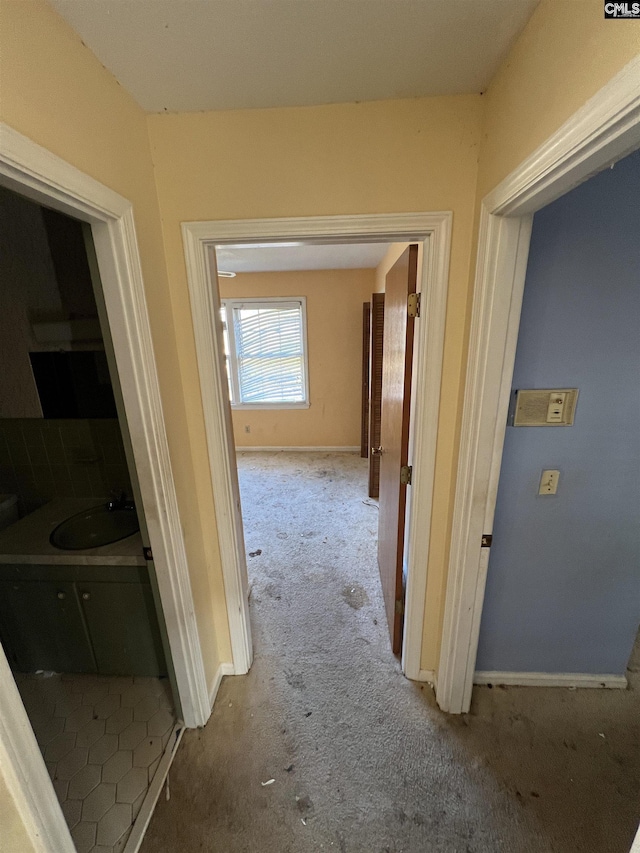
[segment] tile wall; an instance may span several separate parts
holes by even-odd
[[[99,501],[108,497],[113,492],[124,491],[131,496],[131,483],[126,461],[119,423],[117,419],[74,420],[34,419],[0,419],[0,494],[17,494],[20,515],[24,516],[56,497],[71,497]]]

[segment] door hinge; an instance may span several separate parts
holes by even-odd
[[[420,293],[410,293],[408,296],[408,318],[415,318],[420,317],[421,295]]]
[[[411,485],[412,481],[412,466],[405,465],[401,467],[400,476],[400,480],[401,484],[407,485]]]
[[[143,547],[143,555],[145,560],[148,561],[153,561],[153,556],[151,547],[147,546]]]
[[[405,598],[395,599],[395,611],[396,615],[400,616],[404,615],[405,610],[404,599]]]
[[[481,543],[481,547],[485,548],[490,548],[492,544],[492,534],[483,534],[482,536]]]

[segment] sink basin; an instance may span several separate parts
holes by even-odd
[[[83,550],[103,546],[126,538],[139,530],[139,524],[135,508],[123,508],[109,509],[105,504],[78,513],[70,517],[56,527],[50,535],[50,542],[54,547],[64,550]]]

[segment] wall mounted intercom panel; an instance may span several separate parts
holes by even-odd
[[[578,388],[562,389],[520,389],[515,392],[509,423],[513,426],[573,426],[578,394]]]

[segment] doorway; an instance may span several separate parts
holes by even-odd
[[[414,467],[407,550],[407,584],[402,667],[408,677],[429,681],[434,675],[421,669],[421,652],[430,530],[423,520],[430,519],[444,329],[451,219],[450,213],[370,216],[318,217],[304,219],[198,223],[183,223],[183,230],[192,310],[219,533],[233,655],[227,671],[246,672],[251,664],[252,650],[248,613],[248,580],[244,548],[233,435],[219,319],[219,291],[211,256],[216,246],[271,243],[285,241],[313,245],[340,242],[417,242],[423,246],[424,260],[419,288],[423,294],[426,323],[418,327],[414,359],[410,452]],[[422,518],[421,524],[413,524],[412,518]]]
[[[510,398],[517,337],[533,214],[620,158],[636,150],[640,144],[640,120],[637,101],[638,60],[633,60],[482,201],[477,265],[458,467],[458,474],[436,698],[441,708],[451,713],[467,713],[471,700],[497,490]]]
[[[109,849],[121,849],[127,842],[179,716],[179,703],[172,699],[173,672],[153,566],[149,559],[149,540],[109,331],[104,314],[91,234],[78,220],[39,205],[0,187],[2,371],[0,390],[0,489],[3,509],[0,521],[0,639],[77,849],[82,849],[90,840]]]
[[[638,379],[640,299],[637,283],[640,272],[638,200],[640,196],[640,152],[634,152],[534,214],[512,386],[510,414],[505,437],[475,677],[476,683],[518,683],[544,685],[627,687],[626,669],[640,621],[637,567],[640,562],[638,511],[640,504],[640,383]],[[561,388],[555,404],[549,409],[550,394]],[[545,411],[528,409],[539,400]]]
[[[95,262],[100,275],[135,461],[153,556],[153,565],[163,612],[184,724],[203,725],[211,711],[194,614],[190,585],[164,426],[131,207],[130,203],[7,126],[1,125],[3,144],[0,154],[0,183],[8,190],[89,225],[95,249]],[[54,849],[59,853],[75,849],[46,767],[4,653],[0,651],[0,667],[4,689],[0,693],[0,756],[12,782],[12,794],[24,816],[25,826],[37,849]],[[162,770],[165,774],[177,745],[177,737]]]
[[[222,246],[216,250],[225,360],[239,470],[250,588],[262,579],[259,567],[281,554],[289,561],[294,540],[306,546],[299,555],[301,568],[323,564],[335,540],[342,540],[339,560],[346,560],[359,529],[349,510],[364,503],[375,511],[368,538],[373,537],[374,555],[378,525],[384,534],[378,543],[378,562],[387,609],[387,619],[394,654],[400,654],[404,598],[403,548],[407,483],[400,482],[402,464],[406,464],[413,322],[408,319],[408,288],[416,292],[419,247],[384,243],[348,243],[317,246],[267,245]],[[386,389],[384,451],[377,445],[364,461],[357,452],[361,428],[362,307],[382,296],[387,289],[395,323],[387,323],[385,345],[391,366],[400,371],[393,387]],[[382,459],[384,475],[379,508],[360,482],[369,468]],[[301,507],[310,505],[306,493],[316,493],[317,516],[300,517],[301,530],[293,532],[285,521],[299,516]],[[257,524],[265,540],[280,508],[280,532],[269,548],[252,545]],[[399,384],[402,389],[400,410],[390,408]],[[356,566],[349,565],[342,586],[350,585]],[[352,497],[337,484],[351,481],[355,485]],[[376,374],[394,377],[392,369],[374,370]],[[284,481],[278,475],[278,466],[290,472]],[[374,417],[379,406],[364,401]],[[315,487],[319,478],[324,481],[319,493]],[[285,565],[273,571],[287,572]],[[378,346],[366,347],[376,354]],[[379,418],[371,425],[380,428]],[[261,480],[272,482],[263,488]]]

